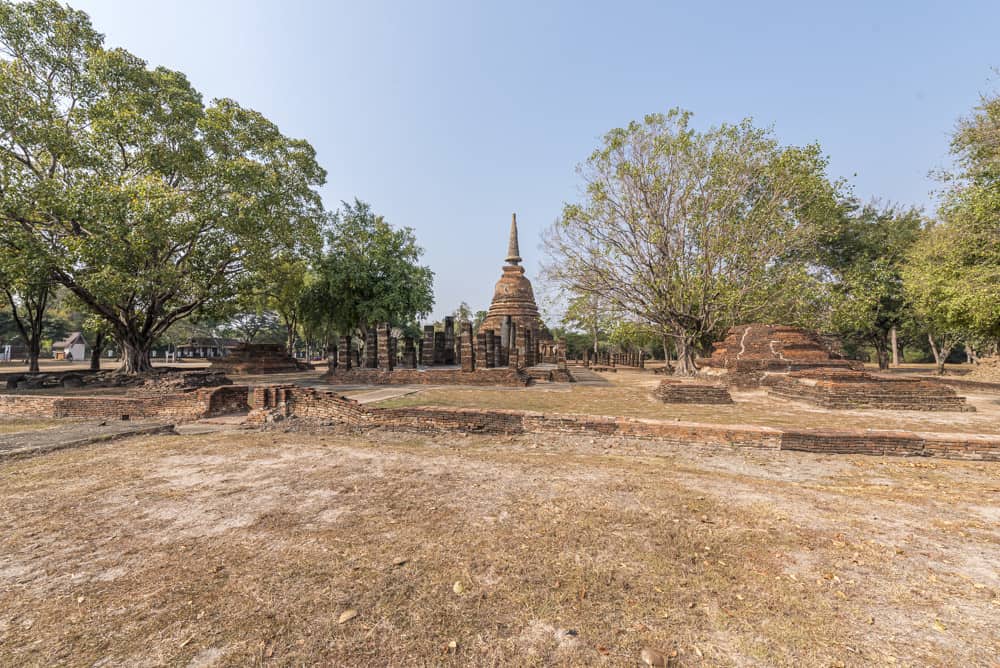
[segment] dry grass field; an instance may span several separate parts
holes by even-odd
[[[1000,654],[1000,466],[994,464],[669,448],[650,442],[603,439],[226,431],[212,434],[137,438],[0,464],[0,666],[208,666],[637,665],[642,647],[659,648],[678,666],[861,666],[886,665],[991,666]]]

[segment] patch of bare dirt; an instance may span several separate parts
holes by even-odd
[[[137,439],[0,464],[0,665],[483,665],[636,665],[643,646],[676,653],[675,665],[989,665],[1000,653],[1000,634],[995,623],[1000,606],[1000,533],[993,510],[1000,495],[1000,467],[994,464],[693,449],[626,439],[315,433],[222,432]]]

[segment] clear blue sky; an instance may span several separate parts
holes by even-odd
[[[75,0],[70,4],[89,13],[110,46],[123,46],[149,62],[184,71],[206,98],[231,97],[273,119],[286,134],[310,140],[329,174],[323,194],[329,209],[355,196],[368,201],[393,224],[413,227],[436,275],[437,317],[466,301],[475,309],[487,308],[505,253],[510,213],[517,211],[528,277],[538,276],[540,233],[579,192],[575,170],[609,129],[677,105],[695,112],[695,123],[705,126],[752,116],[759,125],[771,125],[783,144],[819,143],[831,159],[831,176],[849,178],[859,196],[930,207],[935,184],[927,172],[947,165],[949,132],[983,94],[998,88],[993,68],[1000,65],[1000,2],[580,2],[382,2],[372,1]]]

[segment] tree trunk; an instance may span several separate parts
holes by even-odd
[[[938,375],[944,375],[944,368],[947,358],[951,351],[951,345],[942,345],[939,349],[932,335],[928,332],[928,339],[935,358],[936,367]]]
[[[878,364],[880,371],[885,371],[889,368],[890,360],[890,351],[884,336],[880,333],[874,337],[874,342],[876,350]]]
[[[101,356],[103,353],[105,337],[104,333],[100,331],[95,334],[95,341],[91,352],[90,369],[94,371],[99,371],[101,367]]]
[[[10,306],[13,319],[27,347],[29,373],[40,373],[39,361],[43,323],[49,295],[49,287],[47,283],[40,287],[36,286],[36,291],[31,295],[25,295],[23,313],[19,310],[13,291],[5,289],[7,300]]]
[[[695,358],[696,352],[693,339],[686,334],[682,334],[674,337],[677,361],[675,366],[674,375],[679,376],[694,376],[697,372],[697,367],[695,363]]]
[[[893,367],[898,367],[900,363],[899,360],[899,352],[896,327],[892,327],[890,331],[890,335],[892,359],[891,363]]]
[[[122,361],[119,371],[125,374],[132,375],[151,371],[153,367],[150,361],[150,350],[153,342],[148,340],[143,340],[137,337],[120,336],[122,347]]]
[[[40,335],[33,335],[28,343],[29,363],[29,373],[39,373],[40,371],[39,361],[40,355]]]

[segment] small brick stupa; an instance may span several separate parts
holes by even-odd
[[[264,374],[275,373],[285,373],[313,369],[312,365],[298,360],[287,353],[284,344],[241,344],[225,357],[214,360],[210,367],[211,371],[220,371],[228,375]]]
[[[842,369],[863,368],[860,363],[838,358],[816,333],[803,328],[755,323],[731,328],[723,341],[713,344],[713,352],[709,358],[700,360],[700,364],[707,375],[726,374],[727,383],[735,386],[752,387],[767,381],[769,375],[814,368],[838,368]]]
[[[863,364],[838,357],[818,334],[802,328],[760,324],[752,324],[731,328],[725,340],[714,344],[712,357],[702,361],[703,372],[708,376],[722,375],[730,386],[746,388],[765,386],[771,395],[784,399],[804,402],[828,409],[873,409],[947,411],[970,411],[975,409],[949,387],[909,378],[889,377],[866,372]]]
[[[524,267],[520,266],[522,259],[519,254],[519,247],[516,214],[512,215],[508,251],[500,280],[496,283],[494,296],[485,319],[479,328],[480,332],[490,330],[501,332],[508,317],[521,330],[534,330],[544,336],[548,331],[542,323],[530,281],[525,276]]]

